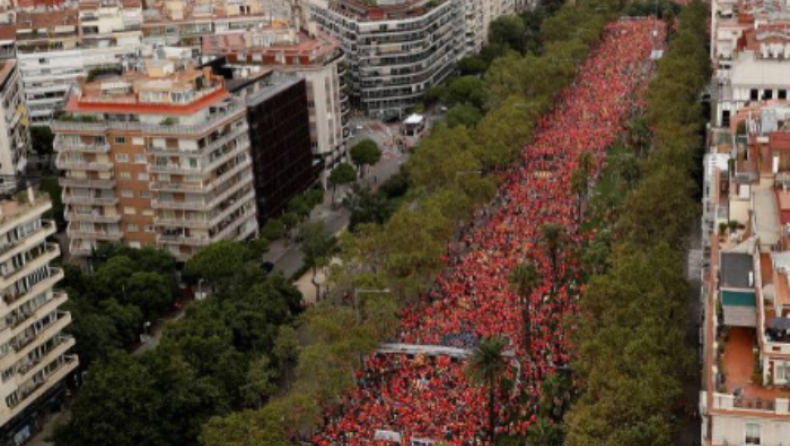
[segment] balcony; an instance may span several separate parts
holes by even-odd
[[[156,199],[151,199],[151,208],[156,209],[190,210],[201,211],[207,209],[207,204],[203,200],[183,201]]]
[[[222,112],[215,113],[205,122],[193,125],[172,125],[150,124],[137,122],[117,121],[80,121],[56,120],[52,122],[51,126],[54,132],[88,132],[102,134],[111,129],[131,131],[138,131],[148,135],[188,135],[192,138],[209,132],[228,121],[237,119],[243,116],[245,108],[242,104],[234,104]]]
[[[60,256],[60,246],[56,243],[45,243],[43,252],[38,253],[36,257],[27,260],[25,264],[19,268],[15,270],[2,275],[2,281],[0,281],[5,286],[9,284],[12,284],[19,280],[24,276],[29,274],[33,271],[48,265],[52,261],[56,259]]]
[[[25,292],[13,294],[8,293],[3,296],[3,302],[8,306],[7,311],[11,312],[27,301],[26,297],[35,296],[51,289],[55,286],[56,283],[63,279],[64,273],[61,268],[49,267],[49,276],[37,283],[31,288]]]
[[[124,234],[119,230],[114,232],[95,230],[72,229],[72,224],[68,225],[67,234],[70,239],[85,239],[101,241],[107,241],[118,242],[122,240]]]
[[[110,151],[110,146],[106,143],[95,143],[91,144],[79,143],[73,143],[56,136],[53,143],[53,147],[56,152],[63,153],[86,153],[105,154]]]
[[[240,241],[245,239],[256,232],[257,228],[257,224],[254,222],[255,218],[255,212],[242,215],[234,223],[230,224],[212,238],[212,242],[228,239],[232,237],[234,240],[238,240]],[[233,235],[238,229],[246,224],[246,227],[241,232],[236,235]]]
[[[116,183],[114,179],[108,179],[104,180],[100,179],[93,179],[69,177],[63,177],[58,179],[60,186],[64,187],[81,188],[104,189],[112,189],[115,187]]]
[[[159,234],[156,238],[157,243],[160,245],[181,245],[197,247],[201,247],[209,244],[211,241],[208,236],[196,236],[174,235],[169,235]]]
[[[241,161],[240,161],[228,171],[219,176],[210,182],[206,187],[206,192],[212,191],[229,180],[234,176],[238,174],[247,168],[252,164],[250,157],[246,157]]]
[[[218,225],[226,218],[245,204],[251,202],[253,203],[253,210],[255,209],[254,205],[255,193],[253,189],[246,194],[238,198],[235,203],[229,206],[225,209],[219,212],[211,219],[210,224],[211,227],[215,227]]]
[[[199,174],[203,172],[203,169],[198,166],[192,166],[184,165],[173,163],[169,163],[165,164],[148,164],[148,171],[152,173],[164,173],[187,174]]]
[[[154,224],[158,226],[181,228],[208,229],[209,225],[209,221],[205,219],[194,219],[172,218],[162,218],[158,216],[154,216]]]
[[[108,172],[113,169],[113,165],[110,161],[102,162],[97,162],[95,161],[91,162],[72,160],[61,155],[56,158],[56,165],[57,169],[62,170],[94,171],[101,172]]]
[[[149,188],[153,191],[185,192],[197,192],[201,193],[205,192],[205,187],[201,184],[195,184],[176,182],[162,182],[154,181],[149,183]]]
[[[23,357],[29,354],[33,349],[39,345],[45,340],[50,338],[62,332],[72,321],[70,312],[57,312],[57,319],[45,327],[37,333],[22,337],[18,337],[11,341],[10,345],[17,354],[17,357]]]
[[[78,359],[76,355],[66,355],[58,367],[40,380],[32,387],[20,394],[20,398],[9,408],[10,412],[9,416],[13,417],[19,414],[33,401],[39,398],[56,383],[62,380],[78,367],[79,363]]]
[[[239,136],[248,133],[248,127],[246,121],[242,126],[233,128],[227,133],[221,136],[216,140],[210,143],[206,146],[196,151],[191,151],[183,150],[178,147],[168,147],[146,146],[146,152],[150,154],[165,154],[169,153],[176,154],[202,154],[209,153]]]
[[[48,237],[56,233],[56,225],[50,220],[42,220],[40,228],[26,235],[21,239],[6,245],[0,248],[0,262],[3,262],[10,257],[30,248],[38,245],[45,241],[47,237]]]
[[[52,298],[37,308],[26,312],[8,316],[7,321],[8,325],[11,329],[9,333],[11,337],[15,337],[25,331],[31,324],[45,315],[54,311],[68,300],[67,294],[62,292],[52,292]]]
[[[121,219],[121,214],[106,215],[90,213],[84,214],[73,212],[69,212],[64,215],[66,221],[71,222],[83,222],[103,224],[119,223]]]
[[[48,364],[57,358],[63,355],[76,344],[75,339],[70,336],[61,335],[55,337],[55,342],[43,356],[33,360],[20,364],[17,368],[17,382],[21,384],[40,371]]]
[[[93,196],[87,196],[68,194],[64,191],[62,195],[62,203],[67,204],[93,206],[115,206],[118,202],[118,198],[114,196],[99,197]]]

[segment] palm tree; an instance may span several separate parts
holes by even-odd
[[[530,297],[535,287],[538,283],[539,275],[534,263],[521,263],[511,270],[509,277],[509,282],[519,296],[521,305],[524,329],[525,342],[525,346],[528,350],[531,345],[531,301]]]
[[[577,169],[572,173],[571,180],[571,187],[572,191],[577,197],[577,218],[579,223],[581,222],[582,214],[582,206],[584,198],[587,195],[589,186],[588,173],[581,169]]]
[[[564,236],[564,228],[559,224],[553,223],[543,224],[541,229],[543,241],[549,254],[552,271],[552,277],[556,279],[556,271],[558,260],[559,250],[562,244]]]
[[[467,374],[472,381],[488,388],[488,395],[489,437],[492,444],[494,444],[497,421],[495,409],[497,385],[508,366],[507,361],[503,356],[504,350],[507,344],[506,340],[499,336],[483,338],[473,352],[466,369]]]

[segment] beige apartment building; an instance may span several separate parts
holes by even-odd
[[[0,174],[7,178],[16,175],[25,170],[27,163],[27,157],[31,149],[31,142],[27,110],[23,103],[24,97],[20,82],[19,73],[16,60],[11,59],[0,62],[0,149]],[[4,181],[0,186],[0,191],[4,191],[16,184],[12,181]]]
[[[103,77],[81,85],[69,100],[63,115],[53,122],[57,167],[66,172],[61,181],[71,255],[87,256],[103,242],[121,242],[132,247],[159,246],[185,261],[201,247],[222,239],[242,240],[257,234],[256,207],[245,104],[228,93],[222,78],[211,74],[210,69],[197,70],[191,65],[171,60],[151,59],[125,74]]]
[[[50,199],[29,190],[14,198],[0,200],[0,293],[2,297],[0,304],[0,442],[12,438],[19,443],[25,440],[35,428],[35,413],[62,388],[64,380],[78,365],[78,357],[68,353],[75,340],[62,332],[71,322],[71,315],[60,307],[68,300],[65,293],[52,290],[56,283],[63,278],[63,270],[49,265],[60,256],[59,244],[47,242],[47,238],[56,232],[55,222],[42,219],[42,215],[52,207]]]

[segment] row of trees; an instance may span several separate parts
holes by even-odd
[[[677,430],[676,411],[683,394],[683,385],[693,373],[694,353],[686,339],[689,290],[684,271],[684,250],[687,244],[687,233],[698,211],[694,197],[695,185],[692,178],[702,143],[703,117],[698,97],[710,74],[706,49],[706,7],[698,0],[684,8],[679,17],[679,28],[672,36],[668,52],[658,65],[657,75],[650,84],[647,114],[632,121],[629,135],[613,148],[603,174],[592,195],[590,210],[590,229],[596,235],[582,255],[592,276],[575,324],[578,328],[574,335],[577,350],[572,366],[580,396],[565,418],[566,444],[570,446],[671,445]]]
[[[203,427],[212,416],[225,414],[233,410],[254,409],[261,407],[293,373],[298,343],[295,321],[302,311],[301,294],[280,275],[267,277],[261,271],[255,251],[238,242],[224,241],[204,248],[187,263],[185,274],[210,281],[214,292],[211,299],[190,304],[183,319],[167,325],[158,346],[140,355],[130,355],[119,350],[100,355],[95,353],[87,378],[73,405],[71,418],[56,430],[54,438],[58,446],[83,446],[112,444],[141,446],[170,444],[191,445],[199,444]],[[144,315],[155,314],[163,303],[156,294],[165,286],[148,271],[174,271],[175,263],[166,253],[156,251],[157,255],[132,259],[124,255],[113,255],[91,276],[72,275],[69,279],[69,291],[81,301],[88,291],[76,289],[88,282],[91,295],[116,298],[120,302],[112,305],[136,305]],[[83,334],[77,348],[85,349],[98,340],[89,337],[106,324],[97,323],[94,319],[110,314],[104,308],[92,318],[75,319],[74,330],[94,330]],[[153,250],[128,250],[129,254],[137,252],[153,254]],[[275,440],[258,444],[279,444]]]
[[[300,348],[293,381],[285,393],[272,399],[261,410],[237,412],[213,419],[205,426],[202,437],[208,446],[222,446],[240,444],[275,444],[272,439],[306,439],[318,428],[323,410],[339,410],[343,394],[354,384],[351,370],[359,366],[362,356],[397,330],[397,311],[400,306],[413,302],[428,286],[443,265],[448,241],[452,241],[470,220],[472,207],[493,197],[502,170],[514,162],[523,146],[532,136],[538,117],[550,107],[556,94],[573,79],[576,67],[599,36],[607,20],[616,16],[622,5],[616,0],[594,0],[583,4],[563,6],[555,15],[544,14],[537,23],[530,21],[534,34],[528,37],[539,53],[512,47],[505,38],[497,44],[504,55],[491,58],[491,65],[477,81],[459,77],[451,88],[453,92],[478,105],[485,114],[477,126],[438,124],[415,150],[403,169],[403,175],[392,184],[392,194],[400,204],[394,212],[376,212],[354,225],[354,231],[340,235],[338,261],[329,266],[332,291],[329,298],[303,314],[301,330],[308,335],[304,346]],[[254,424],[255,428],[235,429],[247,422]],[[408,179],[408,187],[401,187],[403,178]],[[483,86],[482,99],[476,88]],[[467,60],[461,68],[474,64]]]

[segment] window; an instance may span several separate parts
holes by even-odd
[[[759,96],[759,90],[757,89],[751,89],[750,92],[750,100],[754,100],[752,101],[758,100]]]
[[[745,428],[745,444],[750,445],[760,445],[760,425],[755,423],[746,423]]]
[[[763,95],[763,99],[765,100],[769,100],[773,99],[773,90],[764,90]]]
[[[149,180],[149,176],[148,173],[138,173],[137,175],[137,179],[140,181],[147,181]]]
[[[150,233],[154,233],[155,231],[154,226],[152,225],[146,225],[145,230],[145,232]]]
[[[144,138],[140,137],[133,137],[132,140],[132,144],[135,145],[141,146],[144,145]]]
[[[787,90],[783,89],[779,89],[777,93],[777,95],[778,99],[783,100],[787,99]]]
[[[120,179],[124,180],[128,180],[132,177],[131,176],[129,172],[125,172],[121,171],[123,172],[119,172],[119,175]]]
[[[127,154],[119,153],[120,154],[116,154],[116,161],[120,163],[124,163],[128,162],[128,158]]]
[[[115,144],[117,144],[121,145],[126,144],[126,138],[122,136],[118,136],[114,138]]]
[[[149,209],[144,209],[142,213],[145,216],[152,216],[154,215],[153,210]]]
[[[127,206],[128,207],[124,207],[124,214],[129,215],[135,215],[136,213],[136,208]]]
[[[158,174],[158,180],[162,182],[169,182],[171,179],[169,174],[160,174],[162,173]]]
[[[137,232],[138,230],[138,228],[136,224],[132,223],[128,223],[127,226],[127,232]]]
[[[144,154],[136,154],[134,159],[135,161],[135,163],[144,164],[147,162],[146,158]]]
[[[132,190],[126,189],[122,189],[121,192],[122,197],[127,198],[133,198],[134,196],[134,194]]]
[[[146,190],[143,190],[139,192],[139,198],[150,198],[150,191]]]

